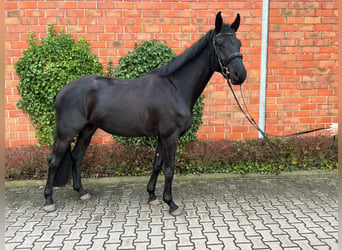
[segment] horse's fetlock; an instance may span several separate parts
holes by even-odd
[[[172,200],[172,196],[170,195],[169,195],[164,194],[163,197],[164,203],[165,201],[168,205]]]

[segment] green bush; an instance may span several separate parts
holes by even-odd
[[[17,107],[21,108],[24,112],[29,114],[30,120],[35,128],[37,141],[42,144],[51,145],[53,141],[53,136],[55,125],[55,97],[61,88],[69,82],[83,75],[92,74],[103,74],[102,69],[102,64],[98,62],[97,57],[89,52],[90,48],[89,42],[81,38],[77,44],[71,36],[61,31],[58,34],[50,24],[48,31],[48,36],[37,43],[34,32],[30,32],[30,38],[28,42],[29,47],[23,54],[23,56],[15,65],[16,72],[20,79],[18,90],[22,99],[17,103]]]
[[[110,76],[114,76],[123,79],[134,79],[140,77],[154,69],[164,65],[176,57],[176,55],[171,48],[166,45],[155,40],[146,41],[139,45],[135,44],[135,48],[133,52],[128,53],[128,55],[120,58],[118,66],[114,69],[108,66],[107,75]],[[180,142],[181,146],[194,140],[197,138],[196,132],[197,133],[199,126],[202,122],[203,106],[204,108],[203,100],[204,96],[201,96],[195,104],[193,110],[192,125],[188,131],[181,137]],[[149,145],[156,146],[157,142],[156,138],[141,137],[135,138],[129,138],[114,136],[113,137],[117,142],[132,145]]]

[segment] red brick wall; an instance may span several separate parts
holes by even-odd
[[[132,50],[136,42],[151,39],[164,41],[179,54],[214,26],[215,13],[222,11],[224,19],[229,22],[233,21],[236,13],[240,13],[242,20],[238,36],[242,40],[244,60],[248,73],[248,78],[242,88],[252,115],[258,120],[261,40],[262,1],[241,0],[227,1],[182,1],[168,0],[156,2],[146,0],[136,1],[114,1],[110,0],[76,1],[15,1],[5,0],[6,29],[5,33],[6,47],[5,57],[6,71],[6,118],[6,147],[36,144],[34,130],[27,117],[15,104],[19,98],[16,87],[19,80],[13,67],[27,47],[29,32],[34,31],[40,39],[46,35],[48,24],[53,24],[57,30],[62,28],[77,38],[81,36],[91,41],[92,50],[103,64],[112,59],[116,64],[120,57]],[[270,0],[269,36],[267,85],[266,130],[271,133],[280,135],[307,129],[325,126],[336,119],[337,107],[337,45],[338,41],[337,24],[337,1],[326,0],[312,1]],[[257,133],[239,111],[225,82],[219,74],[215,74],[205,90],[205,107],[202,125],[198,134],[200,139],[238,139],[257,138]],[[92,141],[99,143],[112,141],[103,131],[98,131]]]

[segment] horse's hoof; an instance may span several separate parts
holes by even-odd
[[[149,205],[159,205],[159,201],[157,198],[148,202]]]
[[[54,203],[53,204],[47,205],[42,208],[47,212],[51,212],[56,210],[56,207]]]
[[[80,200],[87,200],[91,198],[91,195],[88,193],[85,194],[81,196],[80,195]]]
[[[181,208],[177,208],[177,209],[169,213],[173,216],[178,216],[182,214],[183,210]]]

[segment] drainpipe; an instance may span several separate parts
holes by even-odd
[[[260,128],[264,133],[265,129],[265,117],[266,109],[265,111],[266,105],[266,92],[267,78],[266,80],[267,74],[267,60],[268,38],[268,32],[269,10],[269,0],[263,0],[262,15],[262,31],[261,52],[261,64],[260,85],[260,91],[259,118],[259,126]],[[263,134],[259,132],[259,138],[263,138]]]

